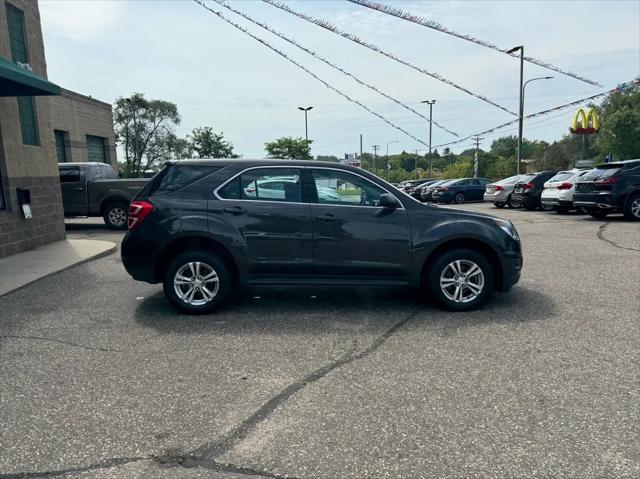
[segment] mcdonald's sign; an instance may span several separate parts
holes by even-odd
[[[597,133],[599,126],[597,113],[594,108],[590,108],[587,110],[579,108],[574,115],[570,132],[576,134],[587,135]]]

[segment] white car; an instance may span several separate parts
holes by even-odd
[[[550,207],[559,212],[567,212],[574,207],[573,198],[575,190],[575,184],[579,178],[591,170],[578,169],[574,169],[565,171],[561,171],[544,183],[544,188],[541,197],[541,202],[542,206]]]

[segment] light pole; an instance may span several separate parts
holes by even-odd
[[[523,97],[523,75],[524,53],[524,46],[516,46],[505,53],[510,54],[520,50],[520,70],[519,93],[518,137],[517,162],[517,167],[516,174],[520,175],[520,167],[522,156],[522,141],[523,119],[524,98]]]
[[[399,141],[395,140],[393,141],[391,141],[387,142],[386,149],[386,155],[387,167],[387,171],[389,168],[389,145],[395,143],[399,143]]]
[[[432,111],[433,105],[437,101],[435,100],[425,100],[421,102],[421,103],[430,105],[429,106],[429,147],[428,151],[429,155],[429,178],[433,178],[432,163],[431,149],[432,143]]]
[[[312,108],[313,110],[313,106],[310,106],[306,108],[302,107],[298,107],[298,109],[304,112],[305,118],[305,138],[308,142],[308,127],[307,114]]]

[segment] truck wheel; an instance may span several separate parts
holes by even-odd
[[[431,295],[446,309],[457,311],[468,311],[478,307],[487,300],[494,286],[494,274],[492,266],[484,255],[477,251],[468,249],[453,249],[439,256],[429,271],[427,281]]]
[[[624,214],[625,218],[637,221],[640,221],[640,193],[635,193],[630,196],[626,202],[624,210]]]
[[[179,255],[171,261],[164,275],[163,286],[166,297],[174,307],[180,311],[189,314],[203,314],[211,312],[216,309],[227,300],[232,289],[232,277],[225,263],[217,255],[205,250],[192,250]]]
[[[105,223],[110,229],[119,230],[123,230],[127,229],[128,212],[129,204],[123,201],[109,203],[104,209],[103,217]]]

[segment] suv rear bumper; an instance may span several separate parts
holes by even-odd
[[[156,247],[154,243],[145,241],[141,241],[137,238],[132,238],[131,232],[127,232],[121,244],[121,260],[126,271],[131,275],[133,279],[150,283],[157,283],[158,279],[155,276],[155,259],[156,255],[154,254]]]
[[[569,207],[573,207],[574,205],[572,201],[560,199],[561,198],[546,198],[542,197],[541,200],[541,204],[546,206]]]
[[[618,195],[611,194],[610,192],[604,192],[602,193],[576,193],[574,196],[574,203],[576,206],[604,209],[614,211],[618,211],[622,209],[621,201]]]

